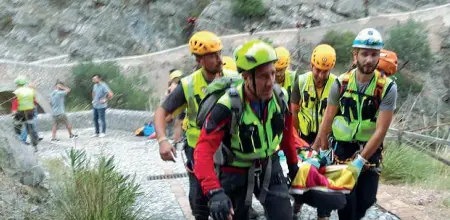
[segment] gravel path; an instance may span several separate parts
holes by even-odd
[[[138,199],[138,205],[144,207],[145,214],[141,219],[168,220],[177,219],[175,220],[191,219],[189,207],[187,200],[188,184],[188,179],[185,177],[175,179],[153,180],[148,179],[149,176],[183,173],[185,172],[180,152],[177,153],[178,158],[176,163],[168,163],[162,162],[159,156],[157,143],[153,140],[149,141],[145,138],[141,137],[135,137],[133,133],[121,131],[108,131],[107,136],[103,138],[92,138],[89,136],[93,133],[93,129],[81,129],[74,131],[79,134],[79,138],[72,140],[69,139],[66,130],[58,131],[61,141],[57,142],[49,142],[51,136],[49,132],[40,134],[44,136],[44,140],[40,143],[38,155],[42,161],[48,159],[57,158],[61,158],[65,151],[73,147],[80,149],[85,149],[88,154],[92,156],[103,155],[110,156],[114,155],[116,163],[121,171],[126,174],[136,174],[136,179],[141,185],[141,190],[145,194]],[[393,220],[398,218],[376,207],[372,207],[368,212],[365,219]],[[316,210],[305,205],[302,210],[301,219],[316,219]],[[263,209],[258,202],[254,202],[254,207],[259,213],[263,213]],[[338,219],[336,212],[333,212],[331,219]],[[258,219],[265,219],[263,216]]]

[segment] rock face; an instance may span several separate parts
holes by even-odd
[[[212,1],[208,0],[74,0],[4,0],[0,5],[0,59],[31,61],[62,55],[71,55],[72,59],[87,59],[92,58],[99,59],[133,55],[138,55],[174,47],[186,43],[194,27],[186,21],[191,16],[199,16],[195,30],[210,30],[222,35],[246,32],[252,29],[261,30],[271,30],[300,27],[305,28],[339,22],[363,16],[364,9],[363,0],[325,0],[318,2],[311,0],[287,0],[283,1],[263,0],[263,6],[267,11],[263,18],[243,18],[233,15],[232,0]],[[384,1],[369,1],[369,11],[370,15],[412,10],[422,7],[432,6],[449,2],[446,0],[430,0],[426,1],[418,0],[409,1],[403,0],[396,1],[392,0]]]
[[[109,58],[128,55],[142,54],[176,46],[183,43],[183,29],[186,25],[186,20],[196,6],[194,0],[187,1],[183,0],[160,1],[140,0],[94,0],[79,1],[57,0],[17,0],[0,4],[0,58],[18,60],[36,60],[58,55],[67,54],[77,57],[90,58]]]
[[[305,28],[336,23],[351,19],[360,18],[364,16],[365,9],[364,0],[325,0],[320,2],[308,0],[262,1],[267,9],[266,14],[260,18],[240,18],[233,15],[232,4],[234,0],[225,0],[223,1],[215,1],[205,8],[200,17],[196,26],[196,30],[210,30],[222,35],[245,32],[249,31],[256,28],[256,31],[281,29],[301,27]],[[373,15],[413,10],[424,7],[428,7],[449,2],[444,0],[418,1],[395,1],[391,0],[387,1],[369,1],[369,15]]]
[[[0,167],[3,172],[9,176],[20,181],[20,183],[30,186],[38,186],[43,180],[45,175],[43,170],[38,164],[37,158],[33,151],[33,147],[22,144],[11,135],[13,131],[12,126],[8,129],[7,125],[12,125],[12,120],[8,116],[0,118],[1,125],[0,128],[1,133],[0,136]]]

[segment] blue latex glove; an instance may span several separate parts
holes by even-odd
[[[359,153],[357,156],[351,163],[355,168],[357,168],[358,173],[359,175],[364,165],[367,161],[368,160],[365,160]]]
[[[278,156],[279,156],[281,160],[286,160],[285,154],[284,154],[283,150],[279,150],[278,152]]]

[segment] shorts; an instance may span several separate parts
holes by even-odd
[[[66,115],[66,113],[65,115],[64,113],[59,115],[53,116],[54,122],[54,124],[58,125],[62,124],[64,125],[68,125],[68,119]]]

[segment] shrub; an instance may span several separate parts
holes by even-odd
[[[150,102],[154,100],[150,95],[152,90],[146,85],[149,80],[139,72],[126,77],[121,74],[119,65],[112,63],[104,63],[100,64],[88,63],[81,63],[73,68],[72,72],[74,79],[73,83],[70,87],[72,90],[71,94],[68,98],[67,109],[76,110],[83,110],[91,108],[92,94],[91,94],[93,85],[92,80],[92,75],[96,73],[100,74],[113,92],[115,97],[107,103],[112,108],[124,109],[143,110],[148,109]]]
[[[351,63],[353,59],[352,54],[352,43],[356,36],[353,32],[348,31],[343,33],[333,30],[331,30],[326,33],[321,42],[322,43],[331,45],[335,50],[336,52],[336,65],[339,66],[344,67],[348,67]]]
[[[389,37],[385,43],[385,48],[396,52],[400,60],[409,61],[408,66],[413,70],[425,70],[430,67],[432,56],[429,44],[427,35],[422,24],[414,21],[410,19],[407,23],[398,25],[392,28],[388,33]]]
[[[267,10],[264,6],[263,2],[260,0],[233,0],[232,3],[232,8],[233,14],[239,17],[259,17],[264,16],[267,11]]]
[[[427,183],[436,186],[445,179],[449,180],[449,169],[439,162],[425,153],[412,148],[412,147],[404,145],[399,146],[391,143],[385,145],[385,150],[383,160],[383,169],[381,175],[382,179],[387,183],[398,184],[408,183],[417,184]]]
[[[402,101],[406,100],[407,97],[408,95],[410,91],[412,95],[420,93],[423,87],[424,86],[413,79],[409,76],[400,72],[398,72],[390,78],[394,79],[397,85],[398,95],[398,101]]]
[[[133,220],[138,218],[141,211],[140,207],[135,209],[134,204],[137,197],[142,194],[139,190],[139,186],[135,181],[134,177],[126,176],[119,173],[114,163],[114,157],[107,158],[102,155],[94,166],[86,155],[86,151],[71,149],[68,153],[68,162],[70,165],[71,176],[63,183],[64,187],[58,196],[57,201],[57,209],[61,212],[65,219],[72,220],[84,219],[99,220]]]

